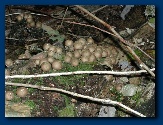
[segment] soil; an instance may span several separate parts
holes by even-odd
[[[102,43],[108,36],[112,42],[113,39],[109,35],[98,30],[93,28],[68,23],[65,21],[71,21],[94,25],[98,27],[106,30],[106,28],[96,21],[92,19],[87,16],[83,16],[81,12],[77,9],[72,6],[71,5],[65,15],[66,6],[6,6],[6,14],[15,13],[21,10],[21,12],[32,12],[40,14],[46,14],[48,15],[53,14],[55,18],[41,16],[35,15],[35,20],[45,23],[54,29],[57,29],[60,33],[65,35],[65,39],[71,39],[75,41],[79,38],[83,37],[84,38],[92,37],[98,45],[104,46],[108,43]],[[71,116],[82,117],[98,117],[99,112],[102,105],[98,103],[89,101],[84,99],[74,97],[60,93],[52,91],[43,91],[36,89],[32,89],[28,88],[30,93],[24,98],[19,98],[20,102],[23,103],[27,100],[31,100],[35,103],[35,108],[31,109],[31,117],[57,117],[61,116],[61,113],[65,107],[72,106],[75,113]],[[61,83],[58,79],[48,77],[40,79],[38,78],[26,80],[28,79],[22,79],[20,83],[37,84],[42,85],[48,87],[54,87],[63,89],[81,94],[98,98],[108,98],[122,102],[127,105],[137,109],[137,103],[130,103],[130,97],[124,97],[117,91],[115,89],[118,84],[130,84],[131,78],[129,82],[125,83],[119,80],[119,77],[114,76],[112,80],[108,81],[103,75],[86,75],[74,81],[73,80],[74,84],[65,84]],[[27,24],[14,23],[10,26],[6,21],[6,30],[11,30],[7,37],[16,38],[14,39],[6,39],[5,49],[8,51],[5,58],[11,58],[14,60],[16,60],[20,54],[24,53],[26,49],[24,45],[29,45],[33,43],[37,43],[40,49],[44,43],[48,42],[53,44],[55,41],[50,40],[47,35],[43,30],[39,30],[34,28],[24,28]],[[145,6],[134,6],[126,16],[124,21],[120,16],[121,13],[125,6],[114,5],[105,7],[105,8],[94,13],[95,15],[112,26],[114,26],[116,31],[120,32],[121,31],[126,30],[126,28],[135,29],[139,29],[142,25],[146,23],[148,19],[144,14]],[[136,79],[138,82],[132,81],[136,84],[140,85],[145,88],[147,81],[153,82],[151,79],[144,79],[150,75],[145,75],[143,76],[137,76]],[[93,70],[105,71],[110,70],[110,67],[98,65],[93,66]],[[118,117],[124,117],[127,113],[130,117],[134,116],[129,113],[121,111],[116,106],[116,110],[120,112],[114,115]],[[29,69],[29,74],[33,74],[37,72],[37,74],[41,74],[42,70],[36,67]],[[103,6],[84,6],[88,10],[92,12]],[[119,71],[121,70],[117,63],[115,64],[112,70]],[[6,86],[6,91],[11,90],[16,91],[16,87]],[[15,22],[17,21],[12,15],[5,19]],[[151,117],[155,117],[155,109],[153,108],[153,113],[147,113],[147,116]],[[130,64],[135,68],[133,69],[138,69],[134,62]],[[147,112],[150,110],[147,108],[142,112]],[[38,52],[32,52],[33,55]],[[63,15],[65,19],[63,21]],[[155,57],[154,54],[151,55]],[[156,104],[154,103],[152,106]],[[124,116],[122,115],[124,112]],[[35,40],[32,39],[39,39]],[[145,48],[142,49],[145,50]]]

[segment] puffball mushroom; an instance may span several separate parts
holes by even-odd
[[[57,60],[55,60],[54,62],[53,60],[52,66],[54,70],[58,70],[62,69],[62,65],[61,61]]]
[[[74,43],[74,49],[79,50],[83,48],[83,47],[82,43],[81,43],[77,41]]]
[[[102,57],[107,57],[108,54],[106,50],[103,50],[102,53]]]
[[[54,56],[55,52],[51,51],[48,51],[48,56],[50,57]]]
[[[74,57],[76,58],[80,58],[81,54],[80,54],[79,50],[75,50],[74,53]]]
[[[14,93],[11,91],[6,91],[5,94],[5,99],[8,100],[12,100],[14,97]]]
[[[92,53],[89,57],[88,61],[90,62],[94,62],[96,59],[95,55],[93,54]]]
[[[89,44],[93,44],[94,42],[94,41],[91,37],[87,39],[87,43]]]
[[[102,52],[98,50],[95,50],[94,54],[97,59],[101,58],[102,56]]]
[[[29,23],[30,28],[31,27],[35,27],[35,22],[33,21]]]
[[[37,22],[36,24],[36,28],[41,28],[42,27],[42,23],[41,22]]]
[[[57,47],[56,49],[56,53],[61,54],[62,54],[62,48]]]
[[[29,23],[33,22],[33,19],[31,18],[27,18],[26,22],[27,21]]]
[[[43,46],[43,48],[45,51],[49,49],[52,45],[49,43],[45,43]]]
[[[6,59],[5,64],[8,68],[9,67],[13,65],[13,61],[10,59]]]
[[[70,63],[71,61],[71,57],[68,55],[66,55],[64,59],[64,60],[66,63]]]
[[[48,62],[43,62],[41,65],[41,69],[45,72],[50,70],[51,68],[51,64]]]
[[[71,65],[74,66],[78,66],[79,62],[80,61],[76,58],[72,58],[71,61]]]
[[[53,63],[54,59],[53,57],[49,57],[47,58],[48,62]]]
[[[40,60],[38,59],[36,59],[35,62],[36,65],[40,65]]]
[[[65,46],[69,46],[67,47],[73,46],[73,41],[71,40],[66,40],[65,42]]]
[[[10,70],[9,69],[5,69],[5,75],[8,76],[11,74]]]
[[[56,52],[57,50],[58,49],[54,46],[50,46],[48,50],[49,51],[51,51]]]
[[[68,52],[65,54],[71,57],[74,55],[70,52]]]
[[[82,52],[82,56],[87,56],[88,58],[91,54],[91,52],[87,49]]]
[[[40,65],[45,62],[48,62],[47,58],[44,58],[40,60]]]
[[[25,97],[28,93],[28,89],[24,87],[20,87],[18,88],[16,94],[17,92],[17,96],[21,97]]]
[[[83,38],[81,38],[77,41],[79,42],[84,46],[86,44],[86,40]]]
[[[19,15],[16,17],[18,21],[20,21],[24,18],[20,15]]]
[[[89,60],[87,56],[82,56],[81,59],[82,62],[88,62]]]

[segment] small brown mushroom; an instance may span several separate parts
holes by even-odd
[[[89,62],[94,62],[96,59],[95,55],[93,54],[92,53],[89,57],[89,61],[88,59]]]
[[[81,59],[82,62],[88,62],[89,60],[90,59],[86,56],[82,56]]]
[[[21,97],[25,97],[28,93],[28,89],[24,87],[20,87],[18,88],[16,94],[17,92],[17,96]]]
[[[74,53],[74,57],[76,58],[80,58],[81,54],[80,54],[79,50],[75,50]]]
[[[57,50],[56,46],[50,46],[48,50],[49,51],[51,51],[56,52]]]
[[[45,51],[49,49],[52,45],[49,43],[45,43],[43,46],[43,48]]]
[[[61,61],[57,60],[55,60],[54,62],[53,60],[52,66],[54,70],[58,70],[62,69],[62,65]]]
[[[8,76],[11,74],[10,70],[9,69],[5,69],[5,75]]]
[[[79,42],[84,46],[86,44],[86,40],[83,38],[81,38],[77,41]]]
[[[71,61],[71,57],[67,55],[66,55],[64,59],[64,60],[66,63],[70,63]]]
[[[47,58],[48,62],[53,63],[54,59],[53,57],[49,57]]]
[[[65,46],[69,46],[67,47],[73,46],[73,41],[71,40],[66,40],[65,42]]]
[[[87,39],[88,44],[93,44],[94,42],[94,41],[91,37]]]
[[[14,93],[11,91],[6,91],[5,94],[5,99],[8,100],[12,100],[14,97]]]
[[[16,17],[18,21],[20,21],[24,18],[20,15],[19,15]]]
[[[81,50],[83,47],[82,43],[81,43],[77,41],[74,43],[74,49],[79,50]]]
[[[48,62],[47,58],[44,58],[40,60],[40,65],[42,65],[42,63],[47,62]]]
[[[9,67],[13,65],[13,61],[10,59],[6,59],[5,64],[8,68]]]
[[[98,50],[97,49],[94,53],[95,57],[98,59],[102,57],[102,52]]]
[[[71,65],[76,67],[77,65],[78,67],[79,62],[80,61],[76,58],[72,58],[71,61]]]
[[[41,28],[42,26],[41,22],[37,22],[36,24],[36,28]]]
[[[53,57],[55,53],[54,51],[48,51],[48,55],[49,57]]]
[[[87,56],[88,58],[91,54],[91,52],[87,49],[82,52],[82,56]]]
[[[41,65],[41,69],[45,72],[50,70],[51,68],[51,64],[48,62],[43,62]]]
[[[30,28],[31,27],[35,27],[35,22],[33,21],[29,23]]]

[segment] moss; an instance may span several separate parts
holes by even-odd
[[[32,100],[26,100],[24,104],[28,105],[30,108],[31,110],[32,108],[32,110],[36,108],[36,105],[34,101]]]

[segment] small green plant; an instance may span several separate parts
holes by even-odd
[[[36,105],[34,101],[32,100],[26,100],[25,103],[27,105],[31,108],[29,109],[33,109],[32,110],[36,108]]]
[[[73,104],[72,105],[70,100],[69,97],[65,96],[67,95],[61,95],[64,97],[65,101],[66,107],[61,110],[58,111],[59,117],[75,117],[76,113],[75,108]]]

